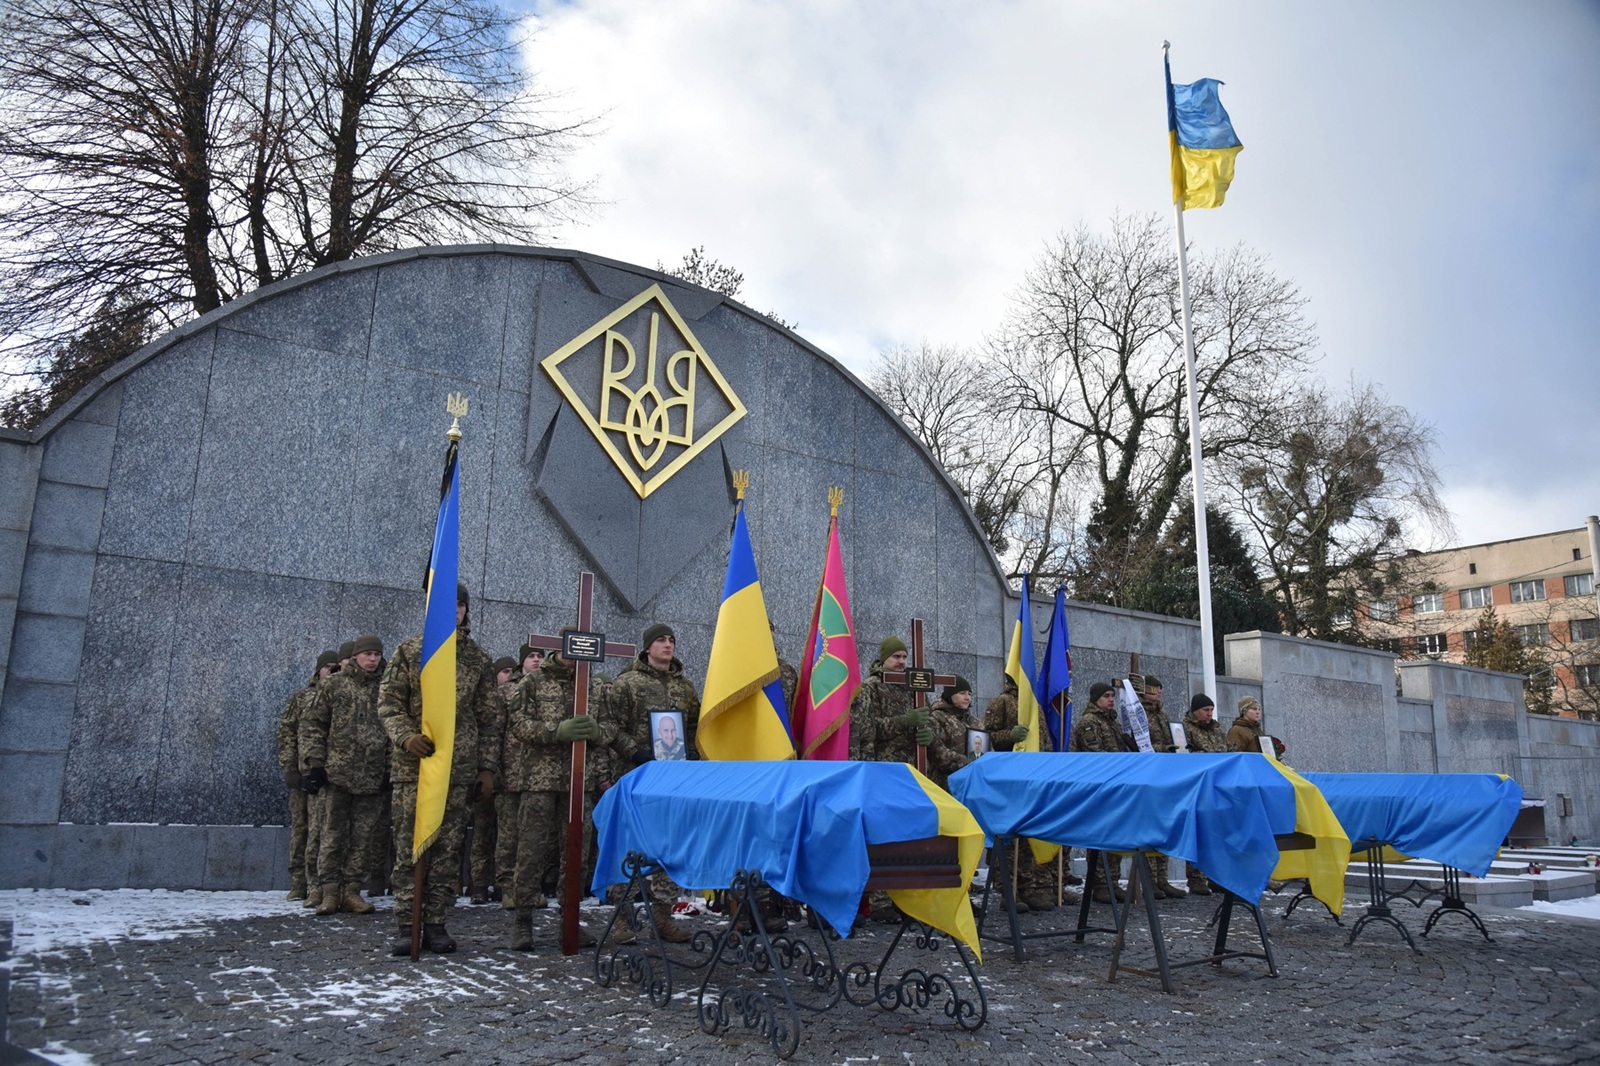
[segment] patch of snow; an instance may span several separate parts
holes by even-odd
[[[302,913],[299,903],[284,900],[281,892],[212,891],[23,889],[0,891],[0,916],[12,920],[14,956],[22,956],[118,940],[161,940],[208,932],[211,923],[223,920]]]
[[[1530,906],[1519,908],[1519,910],[1557,914],[1588,919],[1600,920],[1600,894],[1556,902],[1535,900]]]
[[[51,1041],[42,1048],[35,1049],[33,1053],[60,1066],[94,1066],[94,1060],[88,1055],[80,1052],[74,1051],[55,1041]]]

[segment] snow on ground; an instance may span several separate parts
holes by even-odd
[[[281,892],[214,891],[25,889],[0,892],[0,919],[12,920],[14,957],[113,940],[161,940],[205,932],[214,921],[295,913],[300,904],[285,901]]]
[[[1600,894],[1558,902],[1534,901],[1530,906],[1517,909],[1536,912],[1558,914],[1573,917],[1600,920]]]

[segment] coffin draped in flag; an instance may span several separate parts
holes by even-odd
[[[437,836],[442,822],[450,781],[456,719],[457,594],[459,558],[459,493],[458,444],[453,441],[448,448],[434,539],[427,578],[425,618],[421,656],[422,733],[432,741],[435,754],[419,761],[415,820],[413,835],[413,862],[418,861]]]
[[[799,756],[804,759],[844,760],[849,757],[849,709],[861,679],[837,525],[837,502],[831,519],[827,554],[806,643],[791,723]]]
[[[1050,627],[1047,638],[1045,655],[1040,667],[1036,693],[1041,699],[1046,726],[1052,741],[1053,751],[1067,752],[1072,726],[1071,704],[1068,698],[1071,680],[1070,642],[1065,611],[1064,589],[1058,586]]]
[[[717,760],[780,760],[794,757],[778,662],[742,504],[736,514],[726,578],[708,665],[696,742],[702,757]]]
[[[1214,79],[1201,79],[1192,83],[1173,85],[1169,63],[1164,60],[1173,192],[1173,202],[1184,209],[1221,207],[1234,175],[1235,159],[1242,146],[1220,101],[1219,88],[1223,83]]]

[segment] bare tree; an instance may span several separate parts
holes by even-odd
[[[1292,404],[1275,418],[1258,421],[1247,449],[1241,448],[1221,486],[1252,532],[1269,572],[1268,583],[1281,608],[1284,632],[1326,640],[1360,641],[1352,622],[1364,603],[1394,593],[1398,579],[1409,588],[1418,576],[1394,564],[1410,539],[1428,528],[1443,537],[1452,532],[1448,512],[1438,494],[1439,477],[1433,462],[1434,430],[1404,407],[1391,403],[1376,386],[1352,382],[1344,394],[1335,396],[1319,385],[1307,385],[1296,391]]]
[[[1006,369],[1006,387],[1013,404],[1083,444],[1097,498],[1087,525],[1075,588],[1079,597],[1124,604],[1130,578],[1145,566],[1178,502],[1190,471],[1176,260],[1168,227],[1158,219],[1117,217],[1105,237],[1081,227],[1052,241],[1015,296],[1013,308],[992,346],[994,362]],[[1194,259],[1191,286],[1205,457],[1226,456],[1251,439],[1256,420],[1274,411],[1287,387],[1311,364],[1314,335],[1302,315],[1305,300],[1294,285],[1273,275],[1262,257],[1243,249]]]

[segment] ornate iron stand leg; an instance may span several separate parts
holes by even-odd
[[[1431,912],[1426,921],[1422,935],[1426,937],[1437,922],[1447,913],[1456,913],[1465,915],[1483,936],[1487,942],[1494,943],[1480,917],[1460,898],[1460,871],[1450,866],[1444,866],[1444,898],[1440,905]]]
[[[902,1006],[913,1009],[925,1009],[937,998],[944,997],[943,1013],[963,1030],[973,1031],[985,1024],[987,1013],[986,994],[971,955],[965,946],[944,932],[907,916],[902,921],[875,972],[869,972],[867,963],[854,963],[845,970],[845,998],[857,1006],[875,1005],[884,1010],[895,1010]],[[962,995],[959,986],[943,973],[914,966],[905,970],[896,978],[886,978],[892,959],[909,931],[911,946],[922,952],[938,953],[948,939],[959,958],[975,993],[975,1001]],[[857,996],[851,994],[850,987],[864,989],[870,985],[871,995]]]
[[[759,918],[757,891],[762,882],[760,872],[739,870],[729,894],[733,902],[733,919],[726,930],[715,938],[711,957],[697,997],[698,1019],[703,1031],[713,1035],[729,1027],[736,1015],[746,1028],[757,1028],[780,1058],[788,1059],[797,1048],[800,1036],[800,1013],[789,984],[787,966]],[[746,987],[732,974],[733,983],[710,995],[710,985],[723,962],[732,967],[747,968],[777,984],[781,998],[761,987]],[[741,930],[740,924],[748,924],[749,930]]]
[[[1353,944],[1366,924],[1373,921],[1384,922],[1396,928],[1415,953],[1421,953],[1405,925],[1393,915],[1389,906],[1385,868],[1381,843],[1370,840],[1362,842],[1366,847],[1369,902],[1366,913],[1360,917],[1353,927],[1346,945]]]
[[[1156,904],[1153,880],[1145,853],[1134,852],[1130,866],[1130,894],[1117,925],[1108,982],[1114,982],[1121,966],[1120,960],[1124,944],[1127,924],[1135,905],[1143,895],[1150,933],[1155,951],[1159,975],[1164,992],[1170,993],[1174,991],[1163,929]]]
[[[623,872],[628,879],[622,896],[595,947],[594,977],[603,988],[625,980],[643,989],[652,1005],[663,1008],[672,998],[672,967],[651,916],[649,876],[657,868],[654,862],[640,852],[630,852],[624,859]],[[614,936],[620,923],[635,934],[629,943],[619,943]],[[642,899],[643,919],[639,918],[639,908],[635,901],[636,894]]]

